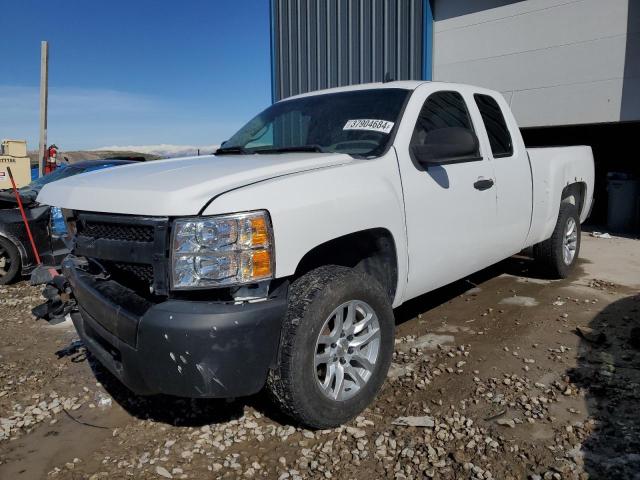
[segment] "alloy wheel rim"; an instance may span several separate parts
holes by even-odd
[[[331,312],[320,331],[316,344],[313,366],[317,383],[323,394],[331,400],[344,401],[354,396],[368,383],[372,376],[378,360],[380,351],[380,326],[378,318],[372,307],[364,301],[352,300],[342,304]]]
[[[6,276],[10,270],[11,260],[6,249],[0,246],[0,277]]]
[[[563,260],[566,265],[570,265],[573,261],[575,257],[577,246],[578,241],[577,232],[577,224],[574,218],[569,218],[565,226],[563,241]]]

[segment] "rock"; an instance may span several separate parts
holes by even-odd
[[[467,462],[467,458],[463,451],[459,450],[457,450],[452,454],[452,458],[458,463],[462,465],[463,465]]]
[[[355,438],[357,439],[362,438],[366,436],[366,431],[362,429],[354,427],[346,427],[346,429],[347,433],[351,434]]]
[[[515,428],[515,424],[514,420],[510,419],[507,419],[501,418],[497,420],[496,423],[503,426],[507,426],[511,428]]]
[[[588,327],[578,326],[576,329],[576,334],[585,340],[591,343],[598,344],[605,344],[607,339],[606,336],[603,332],[596,332],[592,329]]]
[[[173,475],[167,470],[164,467],[160,466],[156,466],[155,470],[158,475],[162,477],[172,479],[173,477]]]
[[[432,428],[436,425],[433,418],[425,415],[426,416],[413,416],[399,417],[395,419],[392,423],[393,425]]]

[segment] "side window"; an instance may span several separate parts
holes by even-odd
[[[456,92],[445,91],[441,92],[437,92],[428,97],[423,106],[420,112],[412,138],[411,145],[420,145],[424,144],[428,133],[440,129],[450,127],[461,127],[473,131],[471,120],[464,100],[460,94]]]
[[[452,91],[443,91],[434,93],[427,98],[419,114],[410,143],[410,150],[419,163],[440,163],[440,161],[464,161],[480,159],[479,147],[467,106],[460,93]]]
[[[513,148],[511,136],[502,112],[496,100],[491,96],[479,94],[475,94],[474,97],[484,123],[488,136],[493,156],[496,157],[507,157],[513,155]]]

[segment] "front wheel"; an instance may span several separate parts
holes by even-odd
[[[534,255],[536,259],[548,274],[554,278],[566,278],[576,263],[579,254],[581,238],[580,239],[581,230],[579,214],[575,205],[566,202],[561,204],[556,226],[551,237],[545,241],[534,246]]]
[[[394,342],[394,317],[387,294],[375,279],[360,271],[338,266],[325,266],[314,270],[297,279],[292,283],[289,294],[289,307],[283,326],[278,365],[270,374],[267,385],[271,395],[282,411],[295,421],[311,428],[328,428],[338,426],[352,419],[369,405],[375,397],[386,377],[392,357]]]

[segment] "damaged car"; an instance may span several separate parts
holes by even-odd
[[[105,159],[107,160],[84,161],[60,167],[52,173],[34,180],[28,185],[18,190],[38,253],[43,265],[55,267],[60,265],[61,260],[69,253],[64,241],[66,229],[60,209],[39,204],[36,199],[44,185],[66,178],[84,173],[126,164],[134,162],[118,159]],[[37,262],[20,212],[14,190],[0,190],[0,285],[10,283],[22,275],[28,275],[35,267]]]

